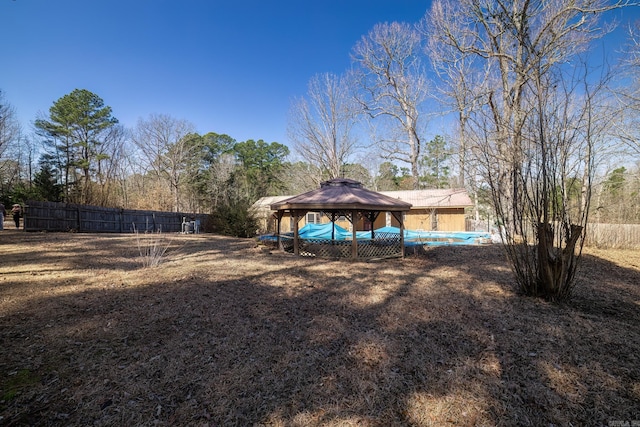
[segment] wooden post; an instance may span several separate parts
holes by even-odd
[[[352,233],[352,257],[353,259],[357,259],[358,255],[358,245],[357,240],[356,227],[357,217],[358,211],[354,210],[352,211],[351,211]]]
[[[277,224],[276,231],[276,239],[277,247],[281,250],[282,250],[280,237],[281,231],[281,220],[284,214],[284,212],[282,211],[278,211],[276,215]]]
[[[368,213],[367,218],[371,225],[371,239],[373,240],[375,239],[374,224],[380,212],[378,211],[372,211]]]
[[[335,238],[335,219],[336,213],[332,211],[331,214],[331,220],[332,226],[331,235],[332,245]]]
[[[400,242],[401,252],[401,256],[403,259],[405,255],[404,234],[404,217],[403,212],[399,213],[400,220],[399,218],[400,226]]]
[[[298,226],[299,218],[298,213],[299,212],[296,211],[292,212],[294,215],[294,254],[299,257],[299,233]]]
[[[403,259],[405,255],[404,234],[404,229],[403,212],[391,212],[393,216],[396,220],[398,220],[400,227],[400,244],[401,256]]]

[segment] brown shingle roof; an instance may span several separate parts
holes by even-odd
[[[341,178],[323,182],[320,188],[271,204],[271,210],[362,210],[385,211],[410,211],[411,204],[386,195],[363,188],[362,184],[357,181]]]

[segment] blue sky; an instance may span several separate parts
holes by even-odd
[[[288,110],[292,99],[306,94],[308,81],[315,74],[324,72],[341,73],[350,67],[350,52],[355,43],[377,23],[387,21],[418,22],[430,4],[425,0],[139,0],[0,0],[0,86],[8,102],[13,105],[26,133],[39,112],[47,113],[53,102],[76,88],[90,90],[102,98],[124,126],[133,127],[139,118],[146,118],[152,113],[166,114],[193,122],[200,133],[212,132],[228,134],[237,140],[258,139],[287,144],[286,130]]]
[[[45,113],[56,100],[75,89],[88,89],[101,97],[124,126],[134,127],[139,118],[146,118],[153,112],[191,121],[200,133],[212,132],[228,134],[239,141],[251,139],[288,144],[286,133],[288,111],[292,98],[306,95],[308,81],[316,73],[330,72],[340,74],[350,67],[350,52],[355,43],[377,23],[395,21],[418,22],[429,7],[430,0],[80,0],[0,0],[0,87],[7,101],[15,107],[25,133],[30,134],[31,124],[39,112]],[[615,13],[622,26],[639,17],[638,7]]]

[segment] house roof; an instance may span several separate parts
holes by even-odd
[[[409,211],[411,207],[410,203],[373,191],[364,188],[360,182],[344,178],[338,178],[323,182],[320,188],[270,204],[272,210],[305,210],[309,211],[316,210],[361,210],[384,211]]]
[[[386,191],[380,193],[412,204],[412,209],[429,208],[457,208],[474,206],[465,189],[427,189],[425,190]]]
[[[285,196],[268,196],[262,197],[255,202],[252,206],[253,209],[258,210],[270,210],[270,205],[292,197],[293,196],[288,195]]]
[[[465,189],[428,189],[426,190],[385,191],[378,193],[412,205],[411,209],[439,208],[457,208],[474,206]],[[272,210],[270,205],[292,198],[292,196],[271,196],[261,198],[254,204],[254,208],[260,210]]]

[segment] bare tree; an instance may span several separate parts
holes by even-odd
[[[460,51],[449,43],[441,43],[439,29],[428,17],[420,22],[419,28],[427,39],[426,51],[436,75],[439,78],[434,86],[434,94],[442,105],[446,106],[444,113],[455,113],[458,126],[458,147],[459,183],[463,188],[467,183],[467,175],[473,177],[474,173],[468,170],[468,155],[470,150],[468,132],[468,124],[470,115],[482,102],[487,72],[482,72],[483,64],[479,63],[477,58]]]
[[[422,47],[422,38],[419,32],[408,24],[394,22],[377,25],[355,45],[352,55],[353,59],[358,66],[358,82],[361,89],[358,93],[358,100],[365,113],[375,122],[378,129],[383,128],[379,144],[388,160],[396,160],[410,165],[414,188],[419,188],[419,162],[422,145],[422,130],[426,117],[422,110],[429,89],[425,73],[421,63]]]
[[[459,178],[456,185],[467,189],[474,200],[474,215],[477,224],[480,220],[480,203],[479,199],[480,185],[480,180],[477,173],[477,166],[470,154],[472,150],[469,132],[469,121],[471,113],[476,110],[483,100],[483,90],[486,86],[485,82],[488,77],[488,69],[482,70],[487,66],[474,56],[458,50],[456,46],[441,42],[438,26],[429,19],[424,19],[420,22],[419,29],[427,38],[426,51],[435,74],[438,78],[434,86],[434,95],[440,104],[444,106],[444,114],[454,113],[457,120],[457,127],[453,141],[456,148],[457,162]]]
[[[230,153],[223,153],[210,165],[211,171],[207,185],[208,183],[208,196],[209,196],[212,208],[215,209],[220,205],[231,198],[232,189],[229,184],[233,175],[238,170],[238,165],[234,155]]]
[[[291,109],[288,130],[288,135],[296,150],[303,159],[320,170],[324,176],[318,178],[318,184],[321,179],[330,179],[340,177],[342,167],[357,150],[357,142],[352,133],[353,128],[356,122],[356,109],[350,93],[346,77],[326,73],[313,76],[309,82],[307,97],[296,100]]]
[[[147,120],[139,120],[133,135],[133,140],[136,146],[140,149],[142,156],[158,179],[169,185],[173,199],[173,209],[178,212],[181,207],[180,200],[180,191],[189,162],[198,150],[189,135],[195,133],[195,127],[190,122],[162,114],[151,114]]]
[[[125,203],[125,195],[121,193],[120,179],[120,175],[126,159],[126,154],[130,150],[127,131],[122,125],[117,125],[109,128],[105,135],[102,149],[103,155],[98,157],[96,163],[96,189],[94,199],[97,204],[104,206],[123,206]]]
[[[318,188],[320,184],[319,178],[322,177],[322,172],[315,166],[303,161],[299,161],[287,164],[281,172],[281,176],[280,180],[284,183],[283,194],[292,195],[303,193]]]
[[[4,154],[11,144],[17,142],[20,136],[21,130],[16,117],[15,109],[5,100],[3,92],[0,89],[0,160],[4,160]],[[2,173],[3,166],[7,164],[3,161],[0,165],[0,173]]]
[[[628,42],[624,50],[625,58],[622,65],[623,76],[628,78],[629,80],[624,81],[617,91],[620,103],[620,113],[617,117],[616,123],[617,127],[617,135],[625,144],[632,154],[636,155],[640,154],[640,56],[640,22],[637,22],[628,29]]]
[[[494,209],[504,228],[506,248],[520,287],[525,293],[555,299],[568,298],[574,282],[574,274],[584,238],[589,205],[595,145],[603,135],[605,119],[599,101],[604,87],[602,80],[588,85],[593,76],[565,74],[566,63],[584,70],[585,64],[576,60],[579,54],[586,52],[591,41],[603,34],[600,23],[602,13],[627,3],[622,1],[614,3],[603,0],[548,1],[536,0],[435,0],[427,17],[432,43],[446,44],[452,63],[460,56],[475,65],[473,72],[486,77],[478,78],[484,83],[476,98],[483,101],[469,111],[470,135],[474,140],[475,152],[485,180],[490,184]],[[580,196],[577,201],[570,199],[577,185]]]

